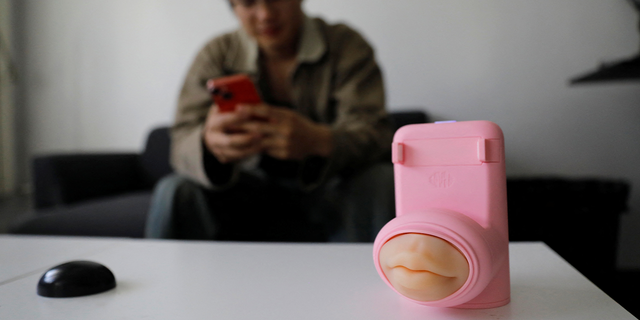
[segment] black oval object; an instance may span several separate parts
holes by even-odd
[[[40,279],[37,288],[37,294],[41,296],[58,298],[69,297],[76,297],[100,293],[115,288],[116,284],[115,278],[113,274],[108,268],[101,264],[95,262],[78,260],[61,264],[46,271]]]

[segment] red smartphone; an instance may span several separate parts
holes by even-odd
[[[259,94],[250,78],[244,74],[239,74],[230,76],[207,80],[207,88],[211,94],[214,101],[218,107],[220,112],[234,112],[238,104],[257,104],[261,102]]]

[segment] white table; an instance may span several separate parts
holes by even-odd
[[[441,309],[421,306],[404,300],[386,286],[378,276],[372,262],[371,244],[289,244],[196,242],[87,238],[0,236],[0,319],[237,319],[263,320],[268,319],[368,319],[433,319],[636,319],[542,243],[514,243],[510,245],[512,288],[512,302],[504,307],[482,310]],[[102,263],[112,270],[118,280],[116,289],[93,296],[57,299],[40,297],[36,293],[36,285],[41,275],[52,266],[74,259],[87,259]]]

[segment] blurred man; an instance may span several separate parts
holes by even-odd
[[[325,240],[370,241],[382,224],[393,216],[393,183],[391,165],[376,165],[389,147],[391,134],[384,106],[384,90],[382,77],[371,47],[357,32],[342,24],[334,25],[304,15],[301,0],[229,0],[231,7],[241,25],[240,29],[214,38],[199,52],[189,70],[180,95],[172,137],[171,161],[178,175],[165,179],[157,188],[147,227],[147,236],[192,239],[266,240],[281,241],[321,241]],[[253,105],[241,105],[235,112],[221,113],[211,99],[206,87],[207,80],[240,73],[248,74],[256,85],[264,103]]]

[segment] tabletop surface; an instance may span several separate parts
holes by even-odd
[[[372,260],[372,244],[317,244],[209,242],[60,237],[0,236],[0,319],[298,319],[581,319],[636,319],[578,272],[543,243],[511,243],[510,250],[512,302],[504,307],[482,310],[469,310],[420,306],[402,298],[385,285],[376,272]],[[80,259],[96,261],[111,269],[117,280],[117,288],[101,294],[75,298],[46,298],[36,295],[36,283],[46,270],[60,263]]]

